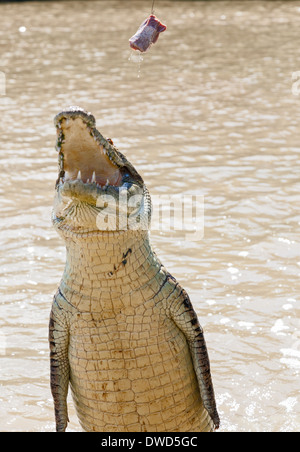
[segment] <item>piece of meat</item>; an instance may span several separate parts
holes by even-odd
[[[150,15],[141,25],[135,35],[132,36],[129,41],[130,45],[134,50],[138,50],[141,52],[146,52],[150,46],[156,42],[158,38],[160,33],[165,31],[167,27],[158,20],[155,15]]]

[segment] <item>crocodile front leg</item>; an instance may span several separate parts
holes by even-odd
[[[184,289],[177,285],[177,289],[179,289],[180,293],[176,300],[174,300],[170,307],[170,313],[173,320],[177,326],[184,334],[188,343],[192,358],[195,372],[197,377],[200,393],[204,406],[212,420],[216,429],[218,429],[220,422],[215,400],[214,392],[210,370],[210,364],[206,345],[202,328],[198,320],[197,314],[194,310],[188,295]]]
[[[56,432],[64,432],[67,426],[68,421],[67,402],[67,395],[68,391],[70,370],[69,369],[68,352],[69,336],[67,324],[64,314],[57,302],[55,297],[50,315],[49,330],[50,358],[51,390],[54,402],[56,425]]]

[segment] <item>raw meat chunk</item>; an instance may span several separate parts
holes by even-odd
[[[142,23],[135,35],[132,36],[129,41],[130,45],[134,50],[138,50],[141,52],[146,52],[151,45],[156,42],[158,38],[160,33],[165,31],[167,27],[158,20],[155,15],[152,14]]]

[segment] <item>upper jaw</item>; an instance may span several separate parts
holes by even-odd
[[[79,107],[71,107],[57,114],[54,121],[57,131],[57,141],[56,148],[59,153],[59,177],[57,181],[57,187],[67,181],[75,181],[79,180],[86,184],[92,183],[100,187],[112,186],[117,187],[121,186],[123,178],[126,173],[136,173],[138,181],[142,181],[138,174],[122,154],[116,148],[111,140],[103,137],[96,128],[95,118],[92,114],[87,112]]]

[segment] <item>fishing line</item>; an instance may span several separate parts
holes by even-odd
[[[153,0],[152,5],[151,14],[154,14],[154,8],[155,0]]]

